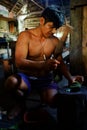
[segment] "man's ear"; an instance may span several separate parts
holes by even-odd
[[[45,21],[45,20],[42,16],[40,19],[40,25],[44,25]]]

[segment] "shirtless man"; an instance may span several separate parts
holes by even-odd
[[[59,43],[61,43],[59,39],[53,35],[55,33],[56,29],[60,27],[62,24],[62,23],[59,16],[60,16],[60,12],[57,12],[57,10],[53,8],[49,7],[47,7],[43,12],[40,18],[40,22],[39,26],[33,29],[26,30],[20,33],[17,40],[16,44],[15,55],[15,63],[18,70],[18,73],[15,75],[10,76],[6,81],[5,85],[7,89],[8,90],[12,93],[13,92],[17,92],[14,94],[17,94],[23,96],[24,92],[28,90],[29,94],[33,86],[35,88],[40,92],[41,92],[42,98],[44,102],[50,105],[53,105],[54,97],[57,93],[57,90],[58,88],[56,83],[54,83],[53,74],[52,72],[60,66],[62,72],[69,82],[70,83],[74,82],[73,81],[73,79],[66,66],[63,61],[62,54],[61,56],[62,50]],[[63,38],[62,42],[64,42],[67,36],[67,34],[64,35]]]

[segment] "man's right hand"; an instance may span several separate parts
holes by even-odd
[[[48,71],[54,70],[57,69],[58,65],[60,65],[60,61],[59,61],[55,59],[49,59],[45,61],[45,70]]]

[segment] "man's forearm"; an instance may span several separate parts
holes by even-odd
[[[69,71],[66,65],[64,63],[61,67],[62,73],[64,76],[69,82],[70,83],[72,83],[72,76]]]
[[[16,66],[20,69],[29,70],[35,70],[33,69],[37,70],[35,69],[40,70],[44,68],[45,61],[35,61],[23,59],[24,60],[19,61],[21,62],[16,62]]]

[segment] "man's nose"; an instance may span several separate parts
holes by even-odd
[[[55,28],[53,28],[52,31],[53,34],[56,33],[57,29]]]

